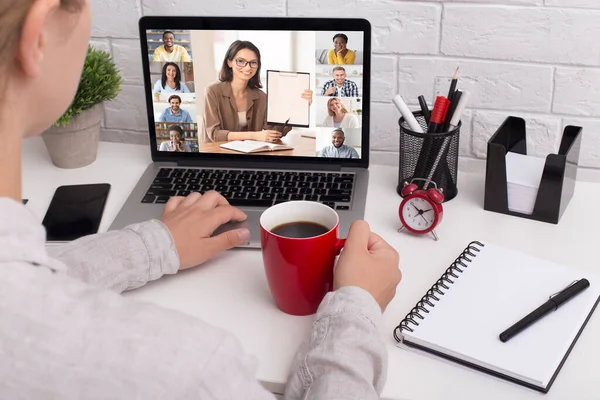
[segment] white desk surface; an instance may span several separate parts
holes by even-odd
[[[403,277],[395,297],[384,314],[384,324],[381,334],[388,346],[389,360],[387,382],[382,394],[382,399],[504,399],[541,399],[540,393],[435,357],[398,348],[392,334],[393,329],[432,284],[471,240],[481,240],[515,248],[537,256],[583,269],[600,271],[597,254],[600,234],[600,213],[596,204],[600,196],[600,183],[577,182],[575,195],[558,225],[549,224],[490,212],[483,210],[484,182],[483,174],[459,172],[457,197],[444,205],[444,218],[437,230],[440,239],[437,243],[429,236],[413,236],[407,233],[398,233],[399,223],[397,211],[401,198],[396,194],[397,168],[374,165],[370,169],[370,182],[365,219],[371,224],[372,229],[383,237],[400,252]],[[227,252],[200,267],[152,282],[142,288],[122,294],[133,299],[147,301],[190,314],[235,333],[248,353],[255,355],[259,362],[257,377],[274,393],[282,392],[293,354],[311,329],[312,317],[293,317],[280,312],[272,301],[264,275],[261,254],[259,250],[241,249]],[[53,166],[40,138],[25,140],[23,162],[23,195],[29,199],[28,208],[42,219],[56,187],[66,184],[109,182],[112,186],[100,230],[106,230],[151,159],[147,146],[100,142],[98,158],[92,165],[74,170],[64,170]],[[600,399],[600,317],[597,311],[590,320],[545,399]]]

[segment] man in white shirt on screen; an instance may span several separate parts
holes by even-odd
[[[319,151],[317,155],[318,157],[339,158],[353,158],[358,159],[360,157],[357,151],[353,147],[344,144],[345,139],[345,135],[342,129],[335,129],[332,133],[332,145],[326,147]]]

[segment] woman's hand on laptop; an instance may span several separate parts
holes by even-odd
[[[180,270],[185,269],[199,265],[225,250],[232,248],[248,240],[250,234],[247,229],[241,229],[231,230],[214,237],[210,235],[220,226],[231,221],[243,221],[247,219],[247,215],[240,210],[230,205],[225,198],[215,191],[210,191],[202,195],[196,192],[192,193],[186,197],[179,196],[173,197],[166,203],[161,220],[169,230],[174,240],[180,261]]]

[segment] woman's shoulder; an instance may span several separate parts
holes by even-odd
[[[267,94],[262,90],[258,88],[249,88],[248,91],[252,96],[256,96],[257,97],[262,101],[266,101],[267,97]]]
[[[229,82],[225,82],[217,81],[207,85],[205,89],[205,93],[209,94],[207,93],[215,94],[219,93],[219,94],[224,92],[229,84]]]

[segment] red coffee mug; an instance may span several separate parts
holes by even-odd
[[[262,252],[268,284],[276,305],[286,313],[294,315],[307,315],[314,314],[326,293],[332,289],[335,257],[339,254],[346,240],[338,238],[339,216],[332,208],[320,203],[308,201],[289,201],[271,207],[264,211],[260,219]],[[305,238],[293,238],[281,236],[270,232],[275,228],[291,222],[311,222],[320,224],[329,230],[325,233],[317,236]]]

